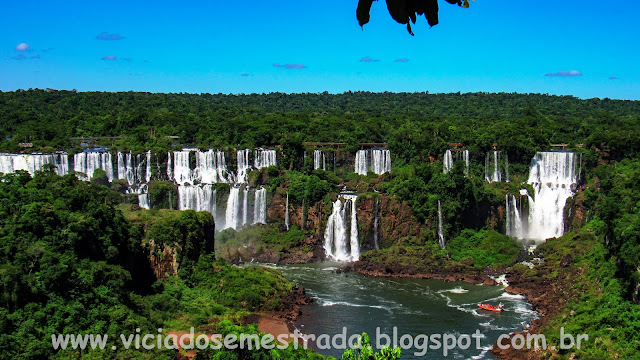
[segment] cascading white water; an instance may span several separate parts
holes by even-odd
[[[485,181],[490,182],[502,182],[502,174],[500,170],[500,157],[498,151],[491,151],[487,153],[485,160]]]
[[[325,232],[324,247],[327,258],[339,261],[358,261],[360,254],[360,249],[358,236],[357,213],[356,203],[357,195],[351,194],[342,194],[341,196],[344,200],[344,205],[339,197],[333,204],[333,208],[332,213],[329,217]],[[347,207],[351,210],[349,226],[349,231],[347,234],[347,224],[346,211]]]
[[[82,179],[88,180],[92,178],[95,170],[100,169],[104,170],[107,176],[109,182],[113,181],[114,175],[112,156],[110,152],[94,151],[86,151],[84,152],[74,154],[74,171],[85,174]]]
[[[243,211],[242,217],[242,221],[241,225],[243,226],[247,224],[248,224],[248,206],[249,190],[248,186],[245,186],[244,189],[243,193],[244,197],[243,202],[243,208],[242,213]]]
[[[443,160],[443,173],[448,173],[453,167],[453,158],[452,151],[450,150],[446,150]]]
[[[169,155],[167,166],[167,173],[170,178],[180,185],[201,183],[205,184],[224,183],[230,183],[234,182],[228,171],[225,159],[225,155],[223,151],[210,149],[204,152],[196,149],[183,149],[182,151],[173,151],[173,171],[170,170],[172,163],[171,155]],[[190,158],[192,152],[194,153],[196,165],[194,169],[191,169]]]
[[[544,240],[549,238],[561,236],[564,232],[564,207],[568,198],[573,195],[578,178],[576,157],[574,153],[568,152],[538,152],[532,160],[528,182],[534,189],[535,200],[529,196],[529,205],[528,230],[527,239]]]
[[[445,240],[443,230],[443,224],[441,206],[440,200],[438,200],[438,231],[439,243],[441,248],[444,249],[446,248],[445,244]]]
[[[249,157],[250,151],[249,149],[237,150],[237,174],[235,182],[236,184],[247,183],[248,181],[248,175],[251,166],[249,161]]]
[[[261,223],[262,224],[267,224],[266,217],[266,208],[267,210],[266,201],[266,188],[262,187],[256,190],[255,193],[254,216],[253,224]]]
[[[211,184],[206,184],[202,185],[178,185],[178,210],[209,211],[215,218],[216,214],[216,191]]]
[[[18,170],[24,170],[29,172],[33,176],[35,172],[43,169],[46,164],[50,164],[55,166],[55,173],[59,175],[66,175],[69,171],[69,166],[68,155],[65,153],[57,153],[55,154],[0,154],[0,173],[8,174],[13,173]]]
[[[276,150],[271,150],[267,149],[257,148],[254,152],[254,168],[259,169],[270,166],[277,166]]]
[[[370,149],[368,150],[359,150],[356,152],[355,163],[355,173],[366,176],[369,171],[379,175],[391,171],[391,164],[390,151],[386,149]]]
[[[239,221],[240,209],[240,187],[233,186],[235,187],[231,187],[228,199],[227,204],[225,215],[225,223],[224,228],[232,228],[237,230]]]
[[[167,168],[167,179],[171,181],[175,180],[174,179],[173,174],[172,155],[172,152],[169,151],[168,153]]]
[[[355,173],[359,174],[360,175],[367,175],[368,171],[368,151],[366,150],[359,150],[356,152],[355,161]]]
[[[520,239],[524,237],[520,212],[518,209],[516,196],[511,194],[506,194],[506,235]]]
[[[578,163],[576,154],[569,152],[538,152],[531,161],[528,183],[535,189],[533,198],[525,189],[521,190],[521,198],[527,196],[527,203],[522,206],[526,205],[528,213],[523,213],[523,208],[518,208],[516,196],[507,195],[506,204],[507,222],[506,231],[507,235],[526,240],[543,241],[547,239],[561,236],[564,232],[564,209],[567,199],[573,195],[579,176],[577,172]]]
[[[194,175],[192,172],[190,165],[190,159],[189,161],[191,151],[187,149],[188,150],[174,151],[173,154],[173,179],[177,184],[181,185],[190,184],[194,184]]]
[[[150,180],[151,176],[151,155],[150,151],[146,151],[144,158],[142,154],[137,154],[135,157],[131,152],[125,153],[118,151],[116,156],[117,160],[117,178],[126,180],[129,186],[127,192],[130,194],[138,194],[139,206],[143,208],[149,209],[150,205],[147,188],[147,184]]]
[[[285,226],[288,232],[290,230],[290,226],[289,209],[289,194],[287,190],[286,202],[285,207]]]
[[[326,170],[326,161],[325,154],[320,150],[314,150],[314,170],[319,169]]]
[[[463,159],[465,162],[465,175],[468,176],[469,176],[470,166],[470,157],[469,150],[464,150],[463,153]]]

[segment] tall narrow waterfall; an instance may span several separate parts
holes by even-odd
[[[276,155],[276,150],[272,150],[257,148],[254,152],[254,168],[259,169],[270,166],[277,166]]]
[[[517,206],[517,199],[515,195],[509,194],[506,197],[506,235],[520,239],[524,237],[522,222],[519,210]]]
[[[254,214],[254,218],[253,223],[256,224],[258,223],[265,224],[267,223],[266,218],[266,208],[267,210],[266,201],[266,188],[262,187],[256,190],[255,195]]]
[[[69,171],[69,164],[68,155],[65,153],[57,153],[55,154],[0,154],[0,173],[8,174],[9,173],[13,173],[18,170],[24,170],[29,172],[33,176],[37,170],[38,171],[42,170],[47,163],[55,166],[55,173],[59,175],[66,175]]]
[[[355,173],[366,176],[369,171],[379,175],[391,171],[391,162],[390,151],[386,149],[370,149],[368,150],[361,150],[357,151],[355,159]]]
[[[231,187],[226,207],[225,219],[225,223],[224,228],[232,228],[237,230],[239,221],[240,209],[240,187],[234,187]]]
[[[509,182],[508,175],[508,158],[506,154],[504,154],[504,164],[501,163],[500,158],[500,152],[496,151],[491,151],[487,153],[485,160],[485,181],[490,182],[503,182],[503,177],[502,175],[504,170],[506,177],[505,181]]]
[[[439,243],[441,248],[444,249],[446,248],[445,244],[445,240],[443,230],[443,224],[441,206],[440,200],[438,200],[438,231]]]
[[[228,173],[224,151],[210,149],[206,152],[196,151],[196,161],[197,177],[200,182],[205,184],[222,183],[228,183],[229,181],[227,178]]]
[[[285,209],[285,226],[288,232],[290,230],[290,226],[289,209],[289,194],[287,190]]]
[[[319,169],[326,170],[326,158],[324,153],[320,150],[314,150],[314,170]]]
[[[469,150],[464,150],[463,153],[463,159],[465,163],[465,175],[468,176],[469,176],[470,168],[470,157]]]
[[[443,160],[443,171],[445,174],[449,172],[453,167],[453,158],[452,151],[450,150],[446,150]]]
[[[243,201],[242,220],[242,226],[248,224],[248,206],[249,190],[248,186],[245,186],[243,191],[244,197]]]
[[[112,157],[111,153],[98,151],[85,151],[74,155],[74,171],[85,174],[85,179],[90,180],[93,176],[93,172],[97,169],[103,169],[105,172],[110,183],[114,178],[114,173]]]
[[[183,150],[179,151],[173,151],[173,180],[178,184],[183,185],[189,183],[194,184],[195,177],[191,169],[189,160],[191,151],[189,150]]]
[[[375,197],[374,210],[374,227],[374,248],[376,249],[380,249],[379,244],[379,229],[380,221],[379,210],[380,212],[379,205],[379,198]]]
[[[243,183],[248,183],[248,175],[251,166],[249,160],[250,149],[245,149],[243,150],[237,150],[237,174],[235,182],[238,184]]]
[[[168,153],[167,170],[167,179],[171,181],[173,181],[174,177],[173,176],[172,154],[173,153],[169,151]]]
[[[568,198],[573,195],[578,179],[578,156],[570,152],[538,152],[531,161],[528,183],[534,188],[534,197],[530,196],[526,190],[521,190],[521,198],[527,201],[518,208],[516,196],[507,196],[506,202],[507,216],[507,222],[506,231],[508,235],[523,239],[539,241],[563,235],[564,231],[564,207]]]
[[[333,203],[333,208],[332,213],[329,217],[325,231],[324,248],[328,258],[339,261],[358,261],[360,254],[360,248],[358,236],[358,231],[356,201],[358,195],[350,194],[344,194],[340,196],[344,199],[344,205],[340,198]],[[348,219],[346,212],[348,208],[350,212]]]
[[[355,172],[360,175],[367,175],[368,171],[368,160],[367,156],[368,154],[367,150],[359,150],[356,152],[355,161]]]

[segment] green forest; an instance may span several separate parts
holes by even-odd
[[[391,266],[398,264],[427,272],[442,268],[476,271],[487,268],[508,268],[523,278],[571,287],[560,311],[552,315],[541,331],[548,333],[560,326],[591,333],[597,340],[575,354],[559,353],[560,358],[637,358],[640,337],[640,102],[537,94],[491,93],[444,94],[351,92],[340,94],[169,94],[126,92],[114,93],[36,90],[0,92],[0,151],[11,153],[29,152],[82,151],[82,142],[138,153],[149,150],[160,155],[187,145],[205,149],[278,148],[278,166],[254,171],[249,175],[250,186],[265,186],[271,199],[288,194],[291,204],[305,208],[328,206],[343,186],[362,194],[358,201],[388,197],[409,207],[415,223],[427,230],[401,238],[384,240],[380,249],[363,253],[361,260]],[[256,330],[241,320],[249,314],[279,310],[280,300],[296,287],[273,269],[232,266],[214,255],[214,242],[234,243],[248,237],[281,254],[296,248],[308,250],[303,238],[316,230],[295,227],[286,235],[278,224],[240,231],[226,230],[213,235],[213,217],[207,212],[169,210],[175,188],[166,180],[149,183],[152,210],[132,210],[131,200],[114,180],[111,184],[97,171],[92,182],[79,181],[74,174],[59,176],[47,169],[32,177],[24,171],[3,175],[0,185],[0,330],[0,346],[9,358],[113,358],[111,353],[76,354],[68,350],[53,352],[49,342],[50,333],[130,333],[137,328],[152,331],[160,327],[183,331],[190,326],[224,333]],[[504,220],[495,220],[507,196],[525,187],[531,159],[539,151],[550,150],[555,143],[582,154],[580,185],[566,208],[580,208],[584,220],[569,222],[565,235],[539,246],[548,261],[540,271],[516,265],[523,245],[504,235]],[[303,160],[307,142],[345,143],[341,150],[354,154],[365,143],[385,143],[392,156],[392,172],[381,175],[358,175],[350,171],[314,170],[309,158]],[[508,154],[512,182],[485,183],[485,154],[495,148]],[[150,263],[160,248],[175,241],[181,245],[177,273],[158,280]],[[320,358],[311,351],[285,352],[280,354],[202,353],[199,357],[221,359]],[[459,160],[448,174],[442,172],[442,155],[453,143],[462,144],[472,157],[469,176]],[[446,251],[437,246],[436,220],[438,200],[447,206],[442,209],[448,244]],[[173,358],[176,352],[124,350],[118,358]],[[365,347],[358,358],[371,359],[370,349]],[[21,143],[33,143],[33,148],[22,148]],[[343,358],[357,358],[353,351]],[[394,358],[396,350],[385,350]]]

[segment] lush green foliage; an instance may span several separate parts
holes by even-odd
[[[458,236],[450,240],[447,244],[447,248],[450,252],[453,260],[464,262],[465,259],[472,259],[475,267],[485,267],[489,265],[496,267],[507,265],[512,265],[517,259],[523,246],[514,239],[499,233],[494,230],[483,230],[476,232],[467,228]]]

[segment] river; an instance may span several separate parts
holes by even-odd
[[[308,293],[314,300],[313,304],[303,308],[303,314],[294,324],[304,334],[326,334],[333,336],[341,333],[347,326],[347,340],[351,335],[367,332],[371,337],[372,345],[376,346],[378,326],[380,334],[386,334],[393,340],[393,328],[397,327],[398,340],[405,333],[414,337],[420,334],[428,335],[449,333],[458,336],[465,334],[472,335],[478,330],[486,337],[480,340],[481,348],[476,348],[476,339],[472,338],[470,348],[466,350],[458,349],[451,350],[446,358],[453,359],[493,359],[489,350],[499,335],[521,329],[538,316],[522,296],[505,293],[503,286],[479,286],[460,282],[452,283],[432,280],[388,278],[372,278],[350,273],[335,273],[338,263],[320,263],[314,264],[278,266],[285,276],[305,287]],[[415,348],[403,351],[402,359],[443,359],[443,349],[437,350],[429,349],[424,356],[416,356],[421,350]],[[506,310],[502,313],[488,312],[478,308],[477,303],[490,303],[496,305],[503,301]],[[344,350],[320,349],[316,346],[315,350],[325,355],[340,357]],[[379,340],[384,344],[382,335]]]

